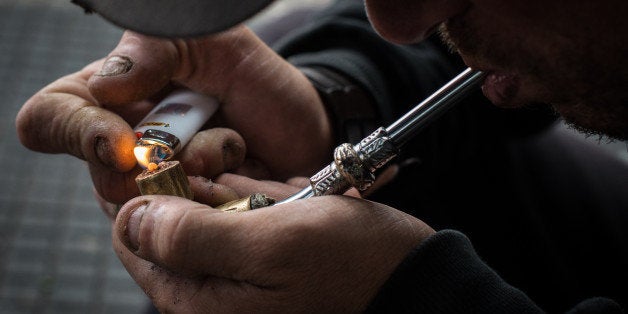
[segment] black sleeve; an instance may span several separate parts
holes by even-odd
[[[396,270],[382,288],[367,310],[368,313],[542,313],[543,311],[521,291],[509,285],[479,258],[468,239],[461,233],[451,230],[443,230],[427,239],[409,255]],[[581,302],[568,313],[623,313],[619,305],[610,299],[594,298]]]
[[[461,233],[449,229],[437,233],[426,240],[408,256],[393,274],[370,306],[368,312],[377,313],[539,313],[543,312],[524,293],[504,282],[496,273],[480,260],[468,239]]]

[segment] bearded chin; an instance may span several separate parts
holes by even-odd
[[[615,140],[624,141],[628,141],[628,111],[626,107],[616,106],[594,106],[580,103],[576,105],[554,106],[555,110],[562,116],[565,122],[569,127],[574,129],[588,137],[598,136],[601,141],[605,139],[610,142]],[[604,110],[610,108],[618,108],[618,110]]]

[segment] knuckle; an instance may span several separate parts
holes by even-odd
[[[190,142],[182,152],[181,159],[189,174],[202,175],[212,177],[230,170],[234,169],[242,164],[246,155],[246,149],[243,138],[236,132],[230,129],[220,128],[215,128],[202,131],[195,135]]]
[[[65,99],[63,95],[48,92],[44,90],[36,94],[28,100],[18,114],[16,124],[18,135],[23,145],[31,149],[48,153],[69,153],[80,158],[84,158],[81,146],[82,131],[89,131],[93,121],[91,111],[93,106],[86,101],[74,101]]]
[[[29,99],[20,110],[16,118],[16,127],[19,139],[25,147],[34,150],[41,150],[41,141],[48,136],[44,133],[46,129],[41,110],[42,104],[46,103],[46,97],[40,92]]]
[[[167,225],[160,229],[162,231],[160,236],[163,240],[164,245],[160,246],[158,250],[161,259],[168,265],[183,265],[188,257],[191,247],[193,247],[193,238],[196,233],[189,230],[193,230],[198,221],[191,213],[193,212],[183,209],[178,209],[175,214],[167,219]]]
[[[90,175],[95,188],[98,193],[104,200],[116,204],[121,204],[125,203],[134,197],[140,194],[134,179],[139,171],[123,173],[114,172],[104,168],[90,164],[89,167]]]
[[[90,106],[86,104],[82,104],[73,109],[67,117],[66,122],[59,126],[59,136],[56,137],[63,140],[58,145],[65,148],[64,150],[81,159],[85,159],[95,155],[94,148],[94,144],[100,137],[93,135],[99,131],[98,124],[94,123],[98,118],[96,112],[96,107]]]
[[[250,247],[254,250],[254,260],[252,264],[257,265],[257,268],[269,270],[280,268],[288,270],[293,267],[298,267],[296,261],[293,257],[295,256],[295,252],[304,250],[306,252],[311,251],[312,248],[309,240],[312,235],[312,228],[306,224],[296,224],[293,226],[278,226],[277,230],[266,232],[258,236]]]

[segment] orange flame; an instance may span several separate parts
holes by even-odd
[[[138,163],[141,167],[146,169],[151,161],[150,162],[150,157],[152,153],[152,146],[136,146],[134,149],[134,153]]]

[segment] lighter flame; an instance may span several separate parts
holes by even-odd
[[[146,140],[140,139],[137,143],[134,149],[134,153],[139,165],[145,169],[149,167],[150,163],[158,164],[163,161],[170,159],[173,155],[173,151],[167,146],[163,144],[156,141]]]
[[[136,146],[134,149],[134,153],[138,162],[138,163],[142,168],[146,169],[151,161],[151,155],[153,155],[152,150],[153,152],[153,146]]]

